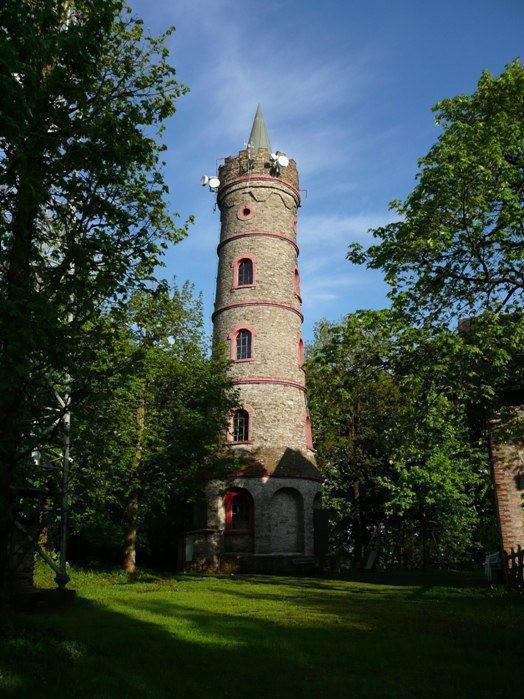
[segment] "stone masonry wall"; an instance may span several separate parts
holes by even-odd
[[[302,334],[300,318],[286,309],[260,306],[234,308],[216,317],[215,322],[215,339],[225,343],[228,351],[230,343],[229,339],[232,329],[244,325],[254,328],[253,349],[253,361],[237,362],[232,369],[236,378],[245,378],[250,376],[283,378],[304,385],[304,370],[299,366],[298,355],[298,344]]]
[[[295,220],[298,202],[292,191],[278,182],[259,182],[253,181],[245,182],[232,186],[219,200],[221,209],[221,242],[237,234],[250,231],[276,231],[293,240],[295,236]],[[245,204],[249,205],[252,209],[253,215],[249,218],[239,218],[240,207]]]
[[[281,447],[306,451],[305,432],[306,402],[304,393],[293,387],[265,384],[250,384],[240,386],[242,403],[251,407],[254,412],[252,419],[252,441],[255,447],[264,447],[277,445]]]
[[[302,338],[301,296],[296,284],[298,249],[296,242],[297,212],[300,203],[298,175],[294,161],[277,173],[270,161],[268,152],[261,149],[249,159],[247,151],[241,151],[237,157],[229,157],[219,170],[220,186],[217,197],[221,213],[221,225],[213,336],[215,344],[224,345],[229,356],[235,332],[243,326],[253,333],[252,358],[231,363],[230,373],[239,388],[240,402],[250,413],[250,438],[247,443],[230,444],[240,458],[237,474],[226,481],[214,481],[207,484],[207,529],[192,534],[193,560],[198,564],[207,557],[210,569],[214,569],[221,554],[312,556],[314,551],[313,509],[321,487],[313,450],[308,449],[306,438],[307,409],[304,372],[299,363],[299,343]],[[230,488],[243,488],[251,494],[253,501],[253,528],[249,530],[226,529],[224,498]],[[234,264],[245,255],[255,262],[254,284],[235,289]]]
[[[524,490],[522,490],[522,480],[519,474],[524,474],[524,438],[519,440],[512,436],[507,434],[508,423],[494,422],[491,426],[491,448],[493,472],[501,536],[503,549],[507,552],[519,545],[524,546]],[[517,406],[513,409],[516,424],[521,424],[524,419],[524,406]]]
[[[237,478],[227,483],[220,481],[213,481],[207,486],[208,512],[208,526],[223,531],[225,518],[223,499],[228,489],[232,487],[243,488],[250,492],[254,501],[254,554],[268,554],[274,551],[275,538],[285,537],[287,532],[274,533],[272,542],[271,519],[273,497],[280,489],[288,489],[297,493],[303,509],[302,539],[302,550],[295,552],[304,555],[313,555],[314,549],[313,510],[316,496],[320,491],[320,483],[311,480],[301,479],[271,478]]]
[[[238,303],[255,297],[265,299],[280,301],[288,304],[300,311],[300,303],[294,292],[294,271],[297,264],[297,257],[295,249],[287,241],[276,238],[257,236],[233,239],[221,248],[217,280],[216,309],[231,303]],[[252,254],[256,256],[255,269],[255,283],[254,288],[233,288],[233,262],[245,254]]]
[[[225,346],[228,353],[234,352],[234,331],[244,326],[253,332],[253,351],[250,361],[234,361],[230,371],[234,380],[238,382],[241,403],[253,410],[251,441],[254,446],[301,450],[314,463],[314,453],[307,450],[305,428],[307,409],[304,387],[304,373],[299,363],[299,343],[302,338],[301,299],[295,285],[298,250],[296,243],[297,211],[299,205],[298,176],[294,160],[278,174],[274,171],[267,152],[261,149],[253,156],[249,172],[247,151],[241,151],[237,157],[228,158],[218,172],[221,183],[217,198],[221,213],[221,227],[214,323],[214,341]],[[244,288],[234,288],[234,262],[245,255],[251,256],[255,265],[254,284]]]
[[[230,156],[226,158],[224,164],[219,169],[219,176],[222,186],[240,177],[250,175],[269,176],[273,175],[272,166],[269,161],[269,152],[263,148],[254,153],[248,154],[247,150],[240,151],[237,156]],[[281,180],[290,184],[298,190],[299,185],[298,174],[295,161],[291,159],[288,167],[282,169],[280,176]],[[251,161],[251,168],[248,167],[248,161]]]

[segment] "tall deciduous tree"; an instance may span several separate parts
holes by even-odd
[[[419,162],[418,184],[404,202],[393,201],[391,207],[399,216],[400,220],[372,231],[379,242],[365,250],[358,244],[351,245],[348,257],[351,261],[384,271],[395,301],[414,317],[453,318],[485,312],[510,314],[523,308],[524,290],[524,66],[516,59],[498,78],[484,72],[474,93],[440,101],[434,108],[437,124],[443,129],[438,141]]]
[[[497,77],[483,72],[474,93],[443,100],[434,107],[437,123],[443,130],[437,142],[419,162],[418,183],[404,202],[395,201],[390,205],[400,218],[395,222],[372,231],[378,242],[366,249],[356,243],[350,246],[348,258],[353,262],[384,271],[395,307],[420,329],[410,331],[406,340],[410,365],[401,375],[404,389],[412,396],[413,413],[401,429],[412,438],[393,457],[405,503],[397,490],[392,502],[400,513],[409,501],[412,508],[418,499],[422,521],[439,510],[433,521],[437,529],[447,517],[446,532],[472,532],[467,520],[468,502],[475,479],[470,467],[476,460],[483,477],[477,488],[486,490],[489,482],[485,454],[479,453],[475,435],[481,434],[490,415],[500,409],[501,398],[510,386],[522,386],[524,325],[524,66],[516,59]],[[438,496],[445,491],[453,512],[462,511],[462,522],[444,510],[445,501]],[[475,424],[468,454],[459,448]],[[450,322],[463,318],[459,334],[448,332]],[[471,483],[465,490],[452,480],[455,474],[464,484],[469,477]],[[428,533],[423,532],[426,554]],[[486,501],[480,496],[476,505]],[[412,370],[419,366],[418,377]]]
[[[370,546],[376,544],[384,523],[384,499],[378,479],[388,468],[388,435],[399,412],[400,395],[392,375],[388,370],[388,357],[393,339],[395,322],[390,311],[362,311],[347,316],[340,325],[320,324],[307,366],[309,398],[319,462],[326,480],[327,498],[333,514],[334,537],[340,548],[347,547],[351,550],[355,566],[360,567]]]
[[[360,311],[349,315],[337,326],[323,325],[308,363],[308,387],[319,462],[326,479],[325,485],[327,501],[334,514],[335,540],[351,552],[356,566],[362,565],[369,547],[381,552],[383,561],[408,565],[470,561],[482,545],[476,534],[490,516],[489,496],[490,492],[489,466],[483,431],[472,415],[473,397],[486,395],[481,365],[486,359],[478,343],[469,343],[467,338],[447,329],[411,326],[391,310],[385,311]]]
[[[0,557],[5,556],[5,540],[17,511],[12,489],[22,481],[22,467],[31,451],[55,429],[57,415],[48,410],[54,383],[67,371],[74,376],[77,341],[86,324],[105,304],[126,295],[131,287],[153,271],[167,242],[176,242],[185,234],[170,215],[162,170],[160,134],[163,122],[175,111],[175,101],[186,90],[176,80],[165,43],[172,30],[158,38],[146,36],[140,20],[133,18],[121,0],[8,0],[0,5],[0,348]]]
[[[418,328],[406,326],[399,335],[389,357],[390,367],[403,400],[402,405],[391,428],[389,460],[391,467],[388,477],[381,480],[386,491],[385,510],[400,519],[404,531],[412,531],[421,565],[471,560],[483,544],[475,538],[491,493],[489,464],[485,436],[470,414],[473,375],[472,368],[475,356],[477,363],[480,358],[477,352],[470,353],[463,337],[448,329]]]
[[[136,292],[123,312],[113,314],[101,320],[106,329],[95,358],[96,366],[88,367],[86,372],[106,376],[107,380],[75,414],[77,437],[74,473],[76,480],[72,521],[73,531],[80,534],[86,544],[99,545],[103,541],[106,552],[120,548],[123,569],[130,573],[135,571],[137,546],[141,531],[142,549],[145,545],[144,528],[151,529],[153,519],[166,528],[177,515],[173,505],[187,502],[200,492],[206,479],[220,472],[224,465],[217,455],[220,432],[226,429],[228,412],[236,405],[236,393],[227,374],[228,361],[208,355],[203,332],[201,300],[194,297],[190,286],[171,289],[165,282],[155,288]]]

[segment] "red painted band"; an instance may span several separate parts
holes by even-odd
[[[274,378],[268,377],[252,377],[250,378],[246,378],[236,379],[232,382],[237,385],[244,384],[274,384],[294,387],[306,393],[306,389],[305,385],[295,382],[291,380]]]
[[[295,249],[298,257],[299,253],[299,247],[294,241],[282,234],[265,231],[251,231],[253,232],[242,233],[233,235],[220,242],[217,247],[217,255],[223,246],[230,241],[237,239],[248,237],[257,237],[255,236],[277,238],[285,241],[291,244]]]
[[[268,181],[277,183],[290,189],[295,194],[300,204],[300,194],[299,190],[289,183],[275,177],[258,175],[250,175],[248,176],[244,176],[231,181],[223,185],[220,189],[218,193],[219,198],[226,190],[237,184],[245,182]]]
[[[271,474],[264,470],[264,472],[256,475],[244,474],[241,471],[229,473],[227,477],[231,479],[266,478],[289,479],[308,480],[321,483],[324,481],[321,477],[289,475],[285,476],[276,476],[273,474]]]
[[[303,314],[297,309],[290,305],[274,301],[246,301],[241,303],[230,304],[216,310],[212,315],[212,321],[222,312],[230,309],[248,306],[268,306],[280,308],[291,311],[297,315],[303,322]]]

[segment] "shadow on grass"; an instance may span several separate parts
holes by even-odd
[[[484,620],[470,628],[458,602],[437,609],[431,619],[427,609],[406,600],[397,601],[365,591],[360,595],[340,595],[336,588],[311,590],[315,581],[242,580],[247,590],[223,580],[198,579],[209,582],[209,589],[181,576],[187,587],[179,597],[175,587],[153,597],[134,596],[134,587],[114,586],[115,596],[109,601],[117,610],[81,598],[75,607],[56,615],[9,615],[0,626],[0,694],[9,697],[220,697],[475,696],[510,694],[519,688],[518,663],[524,659],[521,634],[514,607],[506,605],[504,615],[487,604]],[[303,588],[303,597],[285,597],[258,590],[254,582]]]
[[[468,588],[486,589],[489,585],[482,571],[414,570],[393,570],[391,571],[355,571],[346,575],[335,577],[292,578],[269,576],[250,575],[248,574],[233,576],[238,579],[258,581],[267,580],[269,584],[286,584],[290,580],[301,580],[303,585],[307,587],[317,587],[321,588],[332,587],[348,582],[353,582],[376,585],[399,586],[412,586]]]

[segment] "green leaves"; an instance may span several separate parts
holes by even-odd
[[[356,244],[349,248],[348,259],[354,263],[382,269],[392,289],[391,296],[398,308],[418,321],[428,316],[446,321],[464,315],[476,315],[480,312],[510,313],[521,308],[524,294],[524,69],[517,59],[496,79],[488,73],[483,74],[473,95],[442,100],[434,107],[437,123],[444,129],[437,142],[419,162],[418,185],[403,203],[395,201],[390,205],[402,219],[372,232],[379,242],[366,250]]]
[[[216,456],[220,433],[226,428],[229,411],[236,403],[236,393],[227,372],[228,363],[216,357],[210,357],[203,330],[201,302],[188,283],[180,287],[164,283],[134,294],[126,306],[101,318],[94,333],[84,339],[89,346],[94,334],[99,340],[82,362],[90,398],[79,403],[74,419],[75,438],[73,445],[75,460],[75,479],[72,518],[74,530],[82,539],[87,550],[103,545],[107,554],[113,554],[121,543],[123,510],[129,488],[139,484],[139,539],[142,552],[154,543],[154,537],[177,522],[184,505],[200,491],[204,479],[221,472],[222,465]],[[136,415],[139,404],[144,406],[143,427],[137,426]],[[143,446],[138,470],[135,458],[138,438]]]
[[[85,337],[104,320],[108,309],[124,304],[134,292],[152,282],[167,244],[178,243],[187,233],[187,224],[179,226],[172,210],[161,162],[164,121],[175,113],[177,99],[188,91],[177,82],[166,44],[170,31],[159,37],[148,37],[142,24],[120,0],[23,0],[0,3],[0,245],[0,556],[6,511],[12,524],[14,509],[11,482],[36,477],[27,447],[31,434],[50,434],[48,442],[58,438],[50,381],[60,384],[67,369],[77,390],[76,400],[88,401],[90,393],[99,389],[97,375],[85,376],[90,359]]]
[[[126,294],[159,264],[164,242],[177,243],[187,232],[186,226],[177,226],[170,209],[158,156],[164,147],[155,131],[175,110],[175,101],[187,89],[176,82],[165,44],[169,32],[157,39],[147,40],[141,22],[128,15],[119,0],[85,0],[67,3],[42,0],[3,4],[0,13],[0,71],[3,88],[0,92],[0,204],[3,214],[0,223],[0,290],[1,300],[0,333],[7,341],[1,358],[8,373],[17,369],[16,356],[9,354],[11,318],[19,305],[23,309],[44,298],[48,311],[25,318],[41,348],[61,344],[64,352],[71,344],[63,342],[65,305],[72,309],[75,317],[66,330],[71,338],[89,317],[96,317],[104,303]],[[23,268],[15,269],[14,253],[23,244]]]
[[[358,244],[349,247],[348,260],[382,270],[390,288],[394,316],[404,320],[404,327],[393,331],[389,348],[384,347],[391,376],[404,399],[388,433],[388,459],[392,468],[378,479],[388,494],[384,502],[388,515],[401,517],[417,529],[425,561],[432,554],[459,556],[474,542],[474,535],[491,509],[486,495],[490,487],[485,430],[486,423],[500,408],[501,397],[510,386],[522,385],[524,329],[522,306],[524,293],[524,68],[517,59],[498,77],[482,74],[475,93],[442,100],[433,108],[442,133],[426,155],[420,159],[416,187],[403,202],[393,200],[391,207],[398,215],[398,221],[372,231],[376,242],[366,250]],[[461,321],[459,331],[449,330]]]
[[[339,326],[320,325],[307,367],[309,396],[319,462],[325,478],[325,497],[333,511],[334,541],[352,551],[358,566],[369,548],[380,548],[383,562],[412,565],[468,560],[478,551],[477,532],[491,514],[488,453],[483,425],[494,408],[494,384],[503,385],[508,375],[508,357],[501,350],[493,367],[490,347],[495,341],[495,324],[480,321],[466,334],[432,326],[415,327],[391,310],[381,311],[361,311],[348,315]],[[505,319],[499,318],[498,338],[504,334]]]

